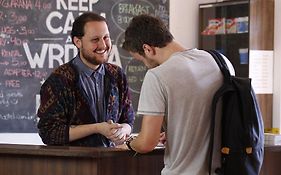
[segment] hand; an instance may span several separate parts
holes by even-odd
[[[165,132],[162,132],[161,134],[160,132],[159,145],[165,145],[166,141],[166,139]]]
[[[116,123],[102,122],[103,123],[99,123],[98,126],[99,133],[105,136],[106,138],[111,139],[116,131],[122,128],[123,126],[120,124]]]
[[[114,129],[110,130],[112,131],[112,137],[109,137],[109,139],[110,139],[116,144],[114,145],[119,145],[124,143],[126,139],[130,136],[131,131],[131,127],[130,125],[126,123],[121,123],[123,124],[119,124],[123,126],[123,127],[118,129]],[[110,120],[107,122],[113,124],[113,122],[114,121]]]
[[[127,135],[127,133],[126,133],[124,128],[122,127],[123,128],[116,129],[112,129],[111,132],[112,135],[107,138],[109,139],[115,143],[115,145],[119,145],[124,143],[126,139]]]
[[[119,144],[121,145],[116,145],[115,148],[117,148],[125,150],[129,150],[129,149],[126,144]]]

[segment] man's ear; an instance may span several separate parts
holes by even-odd
[[[143,49],[145,54],[148,55],[155,55],[155,48],[147,44],[143,44]]]
[[[76,47],[80,49],[82,44],[81,38],[80,40],[78,37],[74,36],[73,39],[73,43],[74,43]]]

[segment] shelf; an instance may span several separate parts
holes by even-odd
[[[237,76],[248,77],[249,75],[249,66],[250,62],[248,60],[248,64],[241,64],[239,50],[247,49],[248,53],[244,56],[250,60],[249,55],[249,50],[273,50],[274,32],[273,25],[274,27],[274,0],[242,0],[240,1],[228,1],[215,3],[199,4],[199,49],[214,49],[222,52],[230,61],[233,65]],[[216,35],[202,35],[201,33],[209,27],[210,23],[214,22],[214,24],[219,23],[221,18],[225,20],[240,17],[248,17],[248,33],[236,33],[232,34],[228,33],[222,34],[224,29],[226,31],[227,27],[222,24],[221,27]],[[272,128],[272,110],[273,94],[262,94],[261,92],[258,96],[258,100],[263,117],[265,128]],[[211,34],[216,32],[210,31]],[[231,24],[229,20],[227,24]],[[212,24],[210,28],[212,31]]]

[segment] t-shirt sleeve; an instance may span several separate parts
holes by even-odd
[[[165,101],[166,101],[164,96],[165,92],[163,84],[157,76],[153,72],[149,70],[146,74],[142,85],[139,101],[137,113],[141,115],[164,115],[165,111]]]

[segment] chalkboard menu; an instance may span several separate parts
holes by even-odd
[[[39,93],[41,85],[55,67],[67,62],[77,54],[77,50],[71,41],[70,33],[74,19],[80,14],[87,11],[93,11],[105,17],[108,23],[113,45],[113,50],[109,62],[116,64],[122,67],[126,72],[132,95],[134,108],[136,111],[139,94],[143,78],[147,70],[143,64],[131,58],[129,54],[121,49],[121,44],[124,37],[124,32],[132,17],[142,14],[150,14],[160,17],[168,26],[169,20],[169,0],[26,0],[22,1],[8,0],[0,1],[0,132],[21,133],[30,133],[37,132],[36,124],[38,120],[36,114],[40,99]]]

